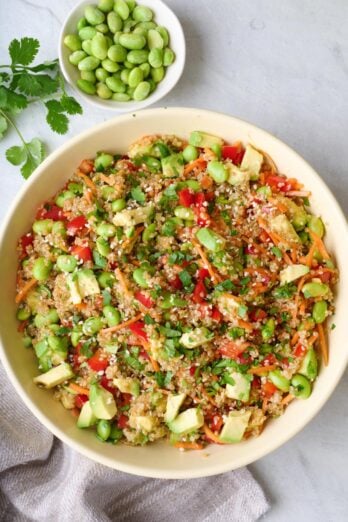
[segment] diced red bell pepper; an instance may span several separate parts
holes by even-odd
[[[275,356],[276,355],[269,353],[271,354],[266,355],[262,362],[262,366],[271,366],[275,364],[277,360]]]
[[[219,323],[222,321],[223,317],[221,313],[218,309],[217,307],[213,307],[211,314],[211,318],[215,321]]]
[[[268,381],[262,385],[262,391],[263,395],[267,398],[270,398],[277,390],[277,388],[272,382]]]
[[[87,220],[86,219],[83,215],[79,215],[68,222],[67,227],[67,234],[71,236],[76,236],[77,232],[85,228],[87,224]]]
[[[57,221],[64,220],[65,218],[64,212],[61,208],[54,204],[51,204],[46,207],[41,207],[38,211],[36,215],[36,219],[52,219],[53,221]]]
[[[233,341],[227,341],[226,339],[226,342],[222,344],[219,348],[219,350],[220,354],[228,358],[235,359],[241,355],[245,350],[246,348],[245,344],[240,345]]]
[[[263,310],[259,308],[255,309],[254,309],[249,312],[249,318],[251,322],[256,322],[266,318],[267,317],[267,313]]]
[[[263,230],[260,231],[259,238],[262,243],[268,242],[270,239],[270,237],[265,230],[261,229]]]
[[[131,403],[132,397],[132,395],[128,393],[120,393],[120,394],[117,400],[118,405],[120,408],[126,406],[127,406]]]
[[[141,350],[139,354],[139,356],[140,356],[147,360],[150,360],[150,356],[149,355],[146,351],[147,350]]]
[[[75,396],[75,406],[79,409],[81,409],[83,406],[88,400],[88,396],[86,395],[79,394]]]
[[[291,182],[286,178],[278,175],[272,174],[271,174],[267,176],[265,183],[272,188],[272,190],[283,192],[287,192],[293,190],[293,186]]]
[[[77,245],[73,245],[71,249],[71,254],[77,257],[84,262],[91,261],[92,259],[92,252],[90,248],[86,246]]]
[[[27,254],[27,247],[33,244],[34,238],[33,234],[31,233],[29,233],[24,235],[20,238],[21,256],[21,257],[25,257]]]
[[[193,365],[192,367],[191,365],[189,372],[191,376],[195,376],[194,375],[197,369],[197,366]]]
[[[90,368],[96,372],[103,371],[108,367],[109,363],[108,359],[105,358],[101,356],[101,351],[97,350],[91,358],[89,358],[87,362]]]
[[[112,383],[112,381],[107,378],[105,374],[101,377],[100,384],[101,386],[108,391],[113,394],[115,393],[115,388]]]
[[[134,295],[137,300],[144,306],[147,308],[152,308],[155,304],[155,303],[152,298],[144,294],[140,291],[136,291]]]
[[[195,201],[195,195],[191,190],[187,188],[184,188],[179,191],[178,192],[179,200],[179,204],[185,207],[190,207]]]
[[[204,280],[205,278],[209,278],[210,276],[208,269],[204,268],[199,268],[198,272],[198,276],[197,276],[199,280]]]
[[[141,338],[147,341],[148,339],[147,333],[146,332],[144,328],[145,328],[145,323],[142,321],[136,321],[136,322],[130,325],[129,324],[129,329],[136,335]]]
[[[121,429],[125,429],[128,425],[128,416],[121,414],[118,419],[117,422],[117,427]]]
[[[183,287],[182,281],[180,279],[178,275],[176,275],[173,279],[169,280],[169,283],[172,288],[176,290],[181,290]]]
[[[297,357],[303,357],[305,354],[307,350],[306,349],[300,342],[296,347],[294,351],[294,356]]]
[[[259,389],[261,386],[261,381],[260,377],[256,376],[254,376],[252,381],[251,384],[252,389]]]
[[[222,158],[225,159],[230,159],[234,164],[239,165],[242,161],[245,151],[241,143],[240,143],[230,146],[223,146],[222,149]]]
[[[254,245],[248,245],[244,247],[244,253],[249,255],[253,255],[257,254],[257,251]]]
[[[214,432],[220,432],[221,429],[223,424],[223,420],[222,416],[218,414],[214,414],[212,417],[210,424],[211,430]]]
[[[332,274],[330,272],[326,271],[323,272],[318,274],[318,278],[320,278],[323,283],[328,283],[330,281],[331,277]]]
[[[204,303],[205,300],[207,295],[207,290],[203,281],[201,280],[197,282],[195,287],[193,291],[192,298],[193,301],[198,304]]]

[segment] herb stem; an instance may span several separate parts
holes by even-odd
[[[19,137],[22,142],[25,149],[26,149],[27,153],[31,158],[32,156],[31,152],[26,143],[23,136],[14,122],[4,111],[0,109],[0,113],[8,122],[14,129],[17,133]]]

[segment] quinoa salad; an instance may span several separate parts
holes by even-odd
[[[328,364],[328,318],[334,313],[334,289],[339,273],[324,243],[325,225],[310,209],[310,193],[301,183],[301,172],[296,180],[280,173],[269,155],[252,144],[226,143],[220,137],[194,130],[188,140],[172,135],[149,135],[134,142],[124,156],[100,151],[94,159],[84,159],[64,187],[39,208],[31,228],[18,242],[17,305],[18,326],[25,346],[37,357],[38,373],[33,381],[40,387],[53,390],[55,398],[75,416],[78,428],[93,430],[100,441],[141,445],[161,439],[180,449],[202,449],[208,444],[234,444],[261,433],[268,419],[280,416],[293,399],[305,400],[311,395],[319,366]]]

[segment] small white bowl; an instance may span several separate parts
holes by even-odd
[[[348,239],[346,219],[329,189],[315,171],[294,151],[274,136],[248,123],[229,116],[199,109],[179,108],[159,108],[119,116],[90,129],[68,141],[48,157],[25,183],[15,199],[0,232],[0,358],[14,388],[31,411],[52,433],[74,449],[100,463],[122,471],[139,475],[168,479],[195,478],[222,473],[248,464],[266,455],[286,442],[302,429],[321,409],[338,383],[346,367],[348,358],[347,327],[348,274],[346,267],[348,256]],[[310,397],[306,400],[293,401],[282,416],[269,422],[260,436],[238,444],[224,445],[211,445],[202,451],[181,452],[167,443],[160,442],[143,447],[106,444],[101,443],[90,430],[81,430],[76,427],[76,419],[65,410],[59,402],[53,399],[53,393],[39,389],[32,381],[38,372],[36,359],[32,351],[24,348],[17,327],[15,297],[17,258],[16,246],[19,237],[29,230],[38,206],[49,198],[65,184],[83,158],[90,158],[101,150],[124,154],[132,142],[147,134],[174,134],[187,138],[192,130],[200,130],[220,136],[229,144],[239,140],[245,143],[251,143],[270,154],[281,172],[290,177],[297,177],[312,194],[311,202],[314,213],[321,215],[327,230],[326,245],[333,254],[340,272],[340,280],[337,286],[336,311],[333,320],[337,327],[330,332],[330,359],[328,367],[322,367]]]
[[[137,101],[119,102],[111,100],[104,100],[95,95],[87,95],[78,88],[76,83],[79,78],[79,70],[69,62],[69,56],[71,52],[64,44],[64,37],[68,34],[72,34],[77,32],[76,28],[78,20],[84,16],[84,10],[87,5],[93,4],[97,5],[97,1],[89,0],[83,0],[77,4],[75,8],[70,11],[62,26],[59,38],[58,52],[60,68],[66,80],[80,96],[88,103],[100,108],[114,111],[119,113],[139,110],[149,106],[161,99],[173,89],[181,77],[184,68],[186,56],[186,46],[184,34],[180,21],[171,9],[164,3],[160,0],[137,0],[137,4],[149,7],[154,13],[154,20],[158,25],[163,26],[168,30],[170,37],[169,46],[175,53],[176,58],[172,65],[166,68],[166,73],[164,78],[161,82],[157,84],[156,88],[144,101]]]

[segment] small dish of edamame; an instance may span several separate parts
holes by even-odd
[[[175,86],[182,74],[185,62],[185,38],[180,22],[174,13],[161,0],[97,0],[93,3],[89,0],[83,0],[71,11],[63,24],[59,39],[59,60],[61,69],[68,83],[77,90],[83,99],[99,107],[118,112],[126,112],[140,109],[150,105],[163,97]]]

